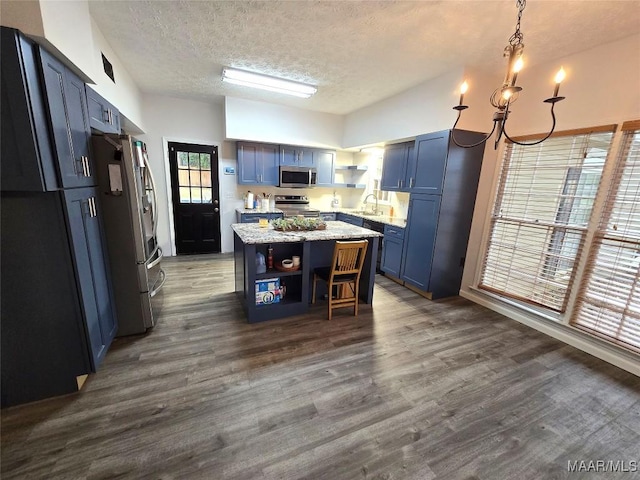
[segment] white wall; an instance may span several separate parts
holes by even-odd
[[[95,21],[91,18],[91,26],[93,42],[93,61],[96,66],[94,78],[95,84],[90,86],[111,103],[118,108],[120,112],[137,130],[144,131],[144,125],[142,119],[141,94],[137,86],[101,32]],[[102,62],[102,52],[112,64],[114,72],[115,83],[105,74]],[[132,130],[132,125],[127,124],[125,129]]]
[[[222,250],[228,252],[233,250],[233,237],[229,225],[235,221],[235,209],[243,203],[236,199],[236,176],[223,175],[224,166],[236,166],[235,151],[234,147],[224,140],[224,119],[222,105],[149,94],[142,94],[142,114],[147,133],[138,137],[146,142],[153,173],[158,184],[159,221],[158,226],[158,240],[166,255],[176,251],[173,236],[169,170],[168,165],[168,153],[166,142],[175,141],[219,146],[219,166]]]
[[[305,110],[262,102],[254,101],[231,97],[225,97],[225,108],[226,138],[263,142],[314,147],[340,148],[342,139],[343,123],[343,116]]]
[[[44,37],[44,28],[39,0],[25,0],[21,1],[0,1],[0,24],[4,26],[15,28],[20,30],[26,34],[38,37]]]
[[[616,123],[620,124],[626,120],[640,119],[640,34],[622,40],[594,48],[549,64],[542,64],[522,71],[519,78],[524,89],[520,97],[513,107],[507,130],[511,136],[547,131],[550,127],[549,106],[541,102],[553,94],[553,77],[561,64],[568,75],[560,90],[560,94],[568,97],[557,106],[557,131]],[[471,299],[628,370],[638,374],[640,370],[637,361],[629,360],[628,356],[591,340],[586,335],[581,335],[563,325],[558,325],[474,290],[483,252],[482,247],[484,236],[488,233],[489,217],[498,175],[500,149],[497,153],[488,145],[485,152],[460,294]]]
[[[357,147],[411,138],[417,135],[452,128],[457,114],[452,108],[459,101],[459,88],[464,78],[465,71],[462,67],[444,75],[427,81],[396,95],[346,115],[342,145],[345,148]],[[478,105],[474,106],[475,112],[486,110],[485,104],[475,100],[481,89],[471,89],[466,99]],[[471,116],[462,126],[468,129],[487,128],[486,122],[476,125],[472,120],[477,117]]]

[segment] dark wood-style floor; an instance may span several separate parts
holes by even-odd
[[[594,460],[637,461],[640,450],[640,379],[462,298],[431,302],[385,278],[377,277],[373,308],[363,307],[358,318],[337,310],[331,322],[326,321],[322,305],[306,316],[248,325],[233,293],[233,259],[224,255],[169,259],[164,264],[169,277],[157,306],[161,307],[158,326],[147,335],[116,340],[98,374],[91,376],[81,393],[2,411],[2,479],[130,478],[135,479],[513,479],[586,478],[584,474],[567,472],[568,461]],[[619,473],[605,478],[634,478],[634,473]]]

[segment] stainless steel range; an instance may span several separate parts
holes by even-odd
[[[309,207],[309,201],[307,196],[301,195],[275,195],[275,207],[283,211],[284,213],[284,217],[293,217],[299,215],[307,217],[319,217],[320,211]]]

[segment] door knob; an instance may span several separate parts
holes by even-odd
[[[214,212],[219,212],[219,208],[215,207],[217,208],[214,208]]]
[[[212,202],[216,205],[220,204],[218,203],[220,202],[216,199]]]

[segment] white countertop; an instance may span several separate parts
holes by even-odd
[[[312,241],[335,240],[343,240],[376,237],[381,237],[382,234],[374,231],[339,221],[326,221],[327,228],[325,230],[303,231],[290,231],[284,232],[274,230],[272,224],[267,227],[262,227],[258,224],[252,223],[232,224],[231,227],[244,244],[259,244],[282,243]]]
[[[325,213],[343,213],[358,217],[367,220],[402,228],[406,227],[406,219],[401,217],[384,215],[367,215],[363,214],[357,210],[351,209],[340,208],[338,209],[320,209],[320,212]]]

